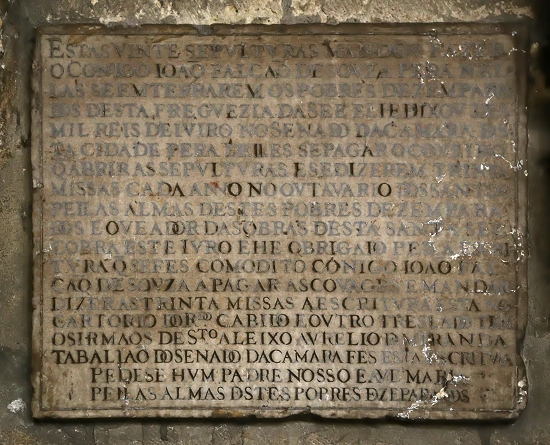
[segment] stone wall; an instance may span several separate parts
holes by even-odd
[[[550,237],[546,226],[550,211],[550,70],[549,45],[550,6],[546,0],[535,3],[525,0],[261,0],[140,0],[1,0],[0,5],[2,28],[0,38],[0,193],[0,338],[0,444],[24,445],[29,444],[110,444],[176,444],[203,445],[271,444],[428,445],[541,445],[550,443],[548,416],[550,405],[550,266]],[[85,23],[131,26],[152,23],[205,25],[215,23],[255,23],[272,24],[361,22],[489,22],[519,20],[527,22],[532,32],[531,77],[529,119],[529,301],[529,323],[523,351],[529,377],[529,400],[527,409],[515,423],[435,423],[380,421],[332,421],[303,417],[272,421],[249,419],[234,421],[217,420],[52,422],[32,420],[29,407],[32,391],[30,383],[31,353],[31,265],[32,261],[31,246],[30,79],[35,27],[48,24]]]

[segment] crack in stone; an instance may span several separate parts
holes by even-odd
[[[453,376],[452,374],[447,374],[444,386],[428,401],[418,400],[412,403],[411,406],[404,411],[397,414],[397,418],[404,419],[410,419],[410,415],[416,410],[420,409],[424,406],[428,407],[432,407],[449,396],[447,392],[449,384],[466,383],[470,378],[462,375]],[[428,357],[426,350],[430,351],[432,355],[431,357],[435,356],[430,347],[426,345],[423,350],[424,354]],[[429,359],[430,363],[432,363],[430,357]]]

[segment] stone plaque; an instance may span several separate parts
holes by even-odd
[[[49,28],[38,31],[35,62],[33,147],[34,225],[34,417],[169,417],[244,416],[279,417],[300,413],[352,418],[492,419],[517,417],[526,403],[526,377],[519,352],[526,320],[526,211],[525,32],[503,25],[413,26],[286,26],[145,27],[131,30],[96,27]]]

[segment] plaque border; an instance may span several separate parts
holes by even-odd
[[[527,148],[528,144],[527,85],[529,42],[529,31],[525,21],[488,23],[391,23],[378,24],[350,23],[334,25],[321,24],[271,25],[228,25],[224,24],[202,25],[143,25],[139,27],[106,26],[95,24],[54,25],[37,28],[31,79],[31,150],[33,203],[32,214],[33,228],[32,361],[32,414],[34,418],[76,419],[91,418],[234,418],[238,417],[279,418],[300,414],[312,414],[327,418],[354,419],[381,419],[385,417],[400,418],[399,414],[407,410],[406,420],[449,420],[453,421],[474,420],[497,420],[516,419],[527,406],[527,376],[522,351],[527,323],[528,299],[528,258],[529,254],[527,212],[529,205],[527,184]],[[514,43],[517,94],[516,99],[516,156],[515,160],[516,194],[515,217],[517,232],[512,233],[520,261],[516,261],[517,294],[516,371],[515,406],[509,410],[475,409],[438,409],[433,406],[429,409],[417,408],[411,410],[396,408],[365,407],[337,408],[311,408],[303,405],[290,408],[245,407],[233,408],[182,407],[104,408],[67,408],[49,409],[44,406],[42,390],[44,382],[42,373],[43,341],[43,210],[44,193],[43,188],[42,139],[42,92],[41,47],[43,39],[51,35],[156,35],[217,36],[352,35],[422,35],[426,36],[451,35],[511,35]],[[151,409],[156,411],[154,415],[150,414]]]

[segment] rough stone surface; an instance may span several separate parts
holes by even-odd
[[[221,23],[259,23],[272,24],[279,23],[282,17],[282,6],[279,0],[244,0],[216,2],[180,0],[172,1],[153,0],[146,2],[128,2],[124,1],[112,2],[108,0],[93,0],[82,2],[71,0],[63,0],[59,2],[44,3],[39,5],[25,4],[24,11],[33,22],[46,21],[51,23],[84,22],[92,20],[107,25],[120,24],[130,26],[148,23],[202,24]]]
[[[347,0],[336,2],[328,0],[321,1],[293,0],[291,6],[294,15],[300,20],[314,19],[323,22],[363,22],[367,21],[378,22],[410,22],[423,21],[428,22],[493,20],[497,17],[502,16],[520,17],[531,16],[531,10],[523,1],[493,3],[480,0],[472,0],[463,2],[430,0],[423,2],[422,8],[418,8],[418,3],[413,0]]]
[[[188,445],[199,445],[205,443],[212,443],[214,425],[194,424],[186,424],[182,425],[167,423],[160,426],[151,427],[151,433],[144,434],[144,445],[160,445],[165,443],[169,444]]]
[[[182,27],[147,27],[144,34],[117,35],[104,28],[42,28],[37,39],[34,109],[33,159],[35,263],[34,267],[35,417],[244,416],[279,417],[306,412],[328,417],[469,418],[515,417],[524,407],[526,384],[516,341],[524,335],[525,313],[525,129],[522,100],[525,82],[523,29],[488,26],[370,27],[348,24],[339,27],[296,25],[286,31],[298,35],[248,36],[248,32],[270,33],[271,27],[214,28],[197,37]],[[349,53],[356,51],[368,32],[375,65],[364,63],[356,71],[362,83],[350,82]],[[198,93],[191,86],[211,87],[213,97],[228,77],[248,80],[222,103]],[[132,85],[117,71],[88,81],[89,67],[120,66],[135,74]],[[76,44],[85,42],[83,49],[108,55],[98,66],[85,57],[67,59]],[[175,66],[199,80],[175,84],[169,68]],[[415,93],[425,105],[395,97],[400,86]],[[405,54],[377,56],[398,40]],[[207,64],[198,49],[215,50],[216,64]],[[461,206],[455,205],[454,189],[468,190]],[[188,65],[184,51],[193,49],[199,59]],[[495,87],[488,90],[484,78],[494,71]],[[137,45],[150,55],[134,61]],[[464,42],[482,42],[474,55]],[[465,94],[448,77],[461,79]],[[272,144],[265,135],[280,137],[282,143]],[[443,143],[453,149],[429,151]],[[357,235],[346,233],[345,227],[357,227]],[[319,295],[320,282],[329,296]],[[151,37],[164,43],[149,46]],[[307,137],[299,129],[312,126]],[[484,143],[472,146],[472,137]],[[419,143],[410,145],[411,133]]]
[[[263,436],[252,433],[268,427],[273,435],[290,444],[324,444],[399,445],[403,444],[466,445],[544,445],[550,443],[547,415],[550,404],[549,356],[550,304],[547,297],[550,291],[550,238],[546,227],[550,216],[550,150],[547,120],[550,113],[550,84],[543,72],[550,64],[543,56],[548,54],[548,2],[484,1],[453,0],[439,3],[446,9],[433,7],[432,3],[410,2],[407,8],[387,2],[377,2],[376,14],[366,12],[370,4],[346,2],[343,16],[337,16],[336,8],[327,2],[293,3],[286,0],[261,13],[264,21],[291,23],[322,20],[405,21],[481,20],[498,21],[521,18],[529,20],[536,44],[533,48],[530,120],[529,176],[530,206],[529,236],[530,256],[530,305],[528,330],[524,345],[524,353],[531,390],[528,408],[514,424],[417,424],[413,422],[402,425],[380,422],[319,422],[312,418],[279,422],[253,421],[232,424],[254,443],[264,444]],[[0,228],[0,299],[3,311],[0,327],[2,382],[0,389],[0,443],[12,445],[30,444],[45,445],[69,444],[92,445],[96,443],[94,429],[100,434],[107,428],[125,428],[126,422],[33,422],[30,416],[30,297],[31,293],[30,170],[29,146],[30,126],[29,84],[34,26],[72,22],[87,23],[113,22],[113,17],[121,23],[136,23],[135,14],[142,9],[150,14],[137,19],[137,23],[176,20],[162,12],[162,3],[173,8],[190,23],[209,24],[213,21],[232,21],[252,22],[257,16],[245,3],[238,16],[223,13],[229,2],[190,2],[186,3],[142,1],[138,10],[132,1],[97,2],[102,8],[93,8],[85,1],[5,0],[0,3],[0,14],[2,21],[0,79]],[[213,430],[219,422],[164,423],[152,421],[144,423],[144,443],[159,444],[212,444]],[[7,407],[20,397],[25,403],[25,409],[12,412]],[[107,440],[101,443],[116,445],[130,443],[123,437],[116,443]],[[322,8],[328,9],[323,18],[319,12]],[[256,2],[263,9],[267,3]]]

